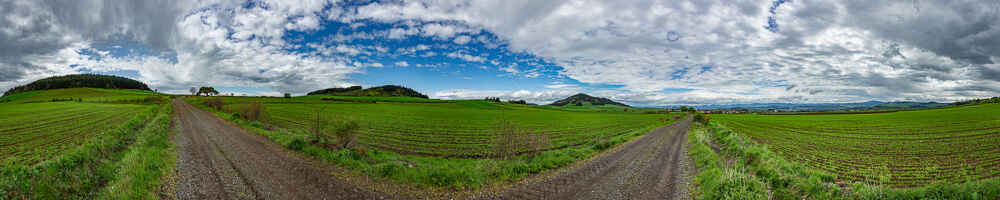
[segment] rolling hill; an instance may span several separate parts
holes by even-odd
[[[149,87],[144,83],[132,79],[116,76],[92,74],[77,74],[73,75],[58,76],[41,79],[25,85],[12,88],[4,93],[4,97],[19,93],[44,90],[71,88],[93,88],[116,89],[129,89],[151,91]]]
[[[606,98],[599,97],[595,97],[582,93],[577,94],[561,100],[556,101],[549,105],[559,106],[572,105],[615,105],[625,107],[632,107],[622,103],[616,102]]]
[[[389,97],[393,96],[412,97],[427,99],[428,96],[406,87],[394,85],[384,85],[386,86],[381,86],[364,89],[360,86],[354,86],[346,88],[329,88],[308,93],[308,95],[321,95],[344,96],[353,96],[376,97]]]

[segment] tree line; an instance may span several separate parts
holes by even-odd
[[[86,74],[77,74],[73,75],[69,75],[49,77],[35,81],[26,85],[15,87],[5,92],[3,96],[24,92],[32,91],[56,89],[71,88],[94,88],[117,89],[131,89],[152,91],[146,84],[136,80],[112,75]]]

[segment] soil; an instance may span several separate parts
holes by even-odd
[[[195,107],[180,99],[173,101],[175,126],[179,133],[176,139],[176,148],[178,161],[177,172],[178,179],[175,197],[179,199],[384,199],[378,194],[358,187],[336,178],[320,164],[304,158],[286,150],[281,146],[257,134],[248,133],[208,112]]]

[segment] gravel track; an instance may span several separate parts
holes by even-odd
[[[602,154],[593,160],[579,166],[561,171],[551,176],[532,183],[528,183],[517,186],[492,198],[505,199],[686,199],[688,185],[686,172],[688,160],[684,148],[687,130],[692,121],[689,117],[671,125],[660,128],[636,140],[621,147]]]
[[[183,100],[173,100],[175,127],[180,133],[176,139],[178,159],[177,173],[178,179],[176,194],[177,199],[383,199],[379,195],[335,178],[319,163],[315,163],[286,150],[281,146],[259,135],[245,132],[210,113],[196,108]]]

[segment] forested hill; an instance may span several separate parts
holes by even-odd
[[[427,99],[428,96],[406,87],[393,85],[384,85],[386,86],[381,86],[364,89],[360,86],[354,86],[347,88],[331,88],[310,92],[309,95],[321,94],[339,96],[403,96],[421,98]]]
[[[3,96],[24,92],[41,90],[45,90],[67,88],[94,88],[117,89],[151,90],[146,84],[136,80],[117,76],[108,75],[86,74],[77,74],[75,75],[68,75],[51,77],[38,80],[26,85],[15,87],[5,92]]]
[[[554,102],[550,105],[558,106],[571,105],[584,105],[588,104],[593,105],[615,105],[625,107],[630,107],[628,105],[610,100],[610,99],[598,97],[594,97],[589,95],[580,93],[558,101]]]

